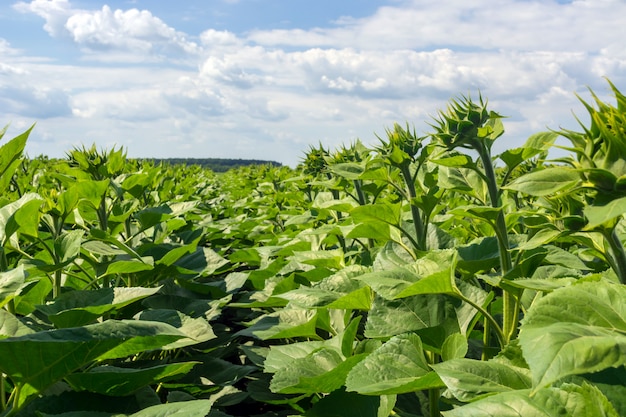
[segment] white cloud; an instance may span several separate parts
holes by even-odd
[[[115,10],[107,5],[95,10],[78,9],[65,0],[18,2],[14,8],[44,17],[47,33],[73,41],[90,59],[119,64],[98,68],[97,61],[88,67],[36,62],[0,39],[0,91],[12,92],[13,98],[1,104],[15,112],[35,118],[34,103],[43,101],[42,117],[53,115],[55,106],[61,109],[55,116],[67,123],[48,120],[44,129],[51,142],[88,136],[103,142],[115,137],[137,156],[187,156],[260,157],[294,164],[310,142],[335,146],[360,137],[365,143],[375,141],[374,133],[382,134],[394,121],[415,123],[417,131],[429,130],[425,122],[457,94],[483,94],[495,111],[510,117],[504,121],[507,132],[497,147],[519,146],[528,135],[544,128],[576,125],[570,111],[581,107],[573,92],[585,95],[587,86],[606,92],[605,75],[626,91],[626,51],[621,43],[626,3],[622,0],[580,0],[562,5],[554,1],[524,0],[429,1],[423,0],[399,1],[364,18],[343,17],[325,27],[285,30],[257,30],[242,34],[207,27],[193,43],[188,36],[145,9]],[[186,59],[186,67],[168,65],[178,59]],[[160,59],[160,67],[136,65]]]
[[[72,11],[69,0],[33,0],[29,3],[21,1],[12,6],[17,10],[26,13],[28,12],[36,14],[45,20],[44,28],[52,37],[59,37],[65,35],[65,30],[64,26],[67,19],[71,15]]]
[[[99,11],[84,11],[76,12],[67,19],[65,27],[77,44],[93,49],[118,49],[146,53],[196,53],[198,49],[196,44],[187,40],[185,35],[168,26],[161,20],[145,10],[130,9],[126,11],[118,10],[113,11],[109,6],[105,5]]]
[[[138,61],[137,53],[147,57],[167,57],[174,60],[180,57],[197,54],[201,48],[194,42],[189,40],[187,35],[171,27],[147,10],[130,9],[125,11],[119,9],[113,10],[106,4],[99,10],[83,10],[73,8],[68,0],[34,0],[29,3],[19,2],[14,6],[18,11],[35,13],[46,20],[44,27],[52,37],[68,37],[90,54],[92,58],[98,59],[98,53],[103,52],[109,54],[103,58],[109,60],[116,58],[125,62],[129,57],[133,61]]]

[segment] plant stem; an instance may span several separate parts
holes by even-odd
[[[0,412],[4,412],[5,411],[7,406],[6,399],[5,374],[1,372],[0,373]]]
[[[484,361],[488,360],[491,356],[488,350],[491,343],[491,323],[487,317],[488,316],[484,316],[484,322],[483,327],[484,325],[483,338],[483,349],[481,355],[481,360]],[[489,315],[491,312],[491,304],[488,304],[486,310]]]
[[[505,343],[508,343],[516,332],[518,316],[518,302],[514,294],[503,289],[503,334]],[[482,162],[486,179],[492,207],[497,208],[501,208],[500,193],[489,149],[485,146],[477,146],[477,151]],[[498,242],[501,271],[502,276],[512,269],[512,263],[509,250],[508,233],[503,211],[501,210],[496,218],[495,231]]]
[[[56,299],[61,293],[61,289],[62,271],[58,270],[54,272],[53,293],[53,299]]]
[[[491,314],[481,306],[477,304],[473,301],[465,296],[458,290],[453,294],[463,301],[468,303],[480,312],[489,322],[493,328],[496,334],[500,347],[502,348],[506,345],[503,331],[499,324]]]
[[[411,208],[411,212],[414,224],[417,242],[416,250],[426,250],[426,237],[425,228],[421,213],[418,207],[414,205],[412,201],[416,196],[416,190],[412,175],[411,175],[408,164],[404,164],[399,167],[407,187],[409,198],[409,203]]]
[[[430,417],[440,417],[441,415],[439,407],[439,401],[441,393],[439,388],[428,389],[429,403]]]
[[[611,249],[612,266],[621,283],[626,285],[626,254],[622,242],[617,234],[616,227],[613,227],[610,232],[607,230],[603,233],[609,244]]]
[[[430,417],[441,417],[439,403],[441,393],[439,388],[432,388],[428,390],[429,414]],[[439,355],[433,352],[426,352],[428,361],[431,365],[439,362]]]

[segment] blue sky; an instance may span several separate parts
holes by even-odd
[[[464,94],[487,97],[491,109],[505,115],[505,134],[496,144],[496,152],[520,145],[530,134],[550,128],[577,127],[572,112],[584,118],[585,112],[575,94],[589,99],[588,86],[609,101],[607,77],[626,92],[626,49],[623,36],[624,0],[474,0],[354,0],[309,2],[292,0],[189,0],[183,1],[7,0],[0,3],[0,127],[10,122],[8,138],[37,123],[27,146],[28,155],[63,156],[71,147],[94,143],[103,148],[122,145],[131,157],[213,157],[269,159],[295,166],[309,146],[321,143],[332,149],[358,139],[373,144],[395,122],[413,124],[418,132],[428,132],[428,121],[454,97]]]

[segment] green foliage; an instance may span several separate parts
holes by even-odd
[[[595,108],[587,104],[593,122],[580,133],[559,132],[571,141],[573,156],[545,161],[559,133],[544,132],[533,135],[522,146],[492,155],[494,141],[504,134],[503,118],[482,99],[458,98],[431,123],[434,132],[418,138],[413,127],[394,124],[372,149],[359,140],[335,150],[312,146],[297,169],[264,164],[238,167],[218,176],[199,165],[174,165],[127,159],[123,149],[75,148],[63,160],[25,159],[22,155],[29,130],[0,147],[0,416],[297,416],[491,416],[623,415],[626,379],[625,242],[624,197],[621,191],[625,99],[612,84],[618,105],[603,104],[594,94]]]

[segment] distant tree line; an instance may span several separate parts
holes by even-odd
[[[282,166],[282,164],[275,161],[271,161],[248,159],[237,159],[215,158],[168,158],[164,159],[152,158],[144,158],[141,160],[152,161],[156,164],[162,163],[172,165],[198,165],[211,170],[214,172],[225,172],[231,169],[243,166],[256,165],[263,165]]]

